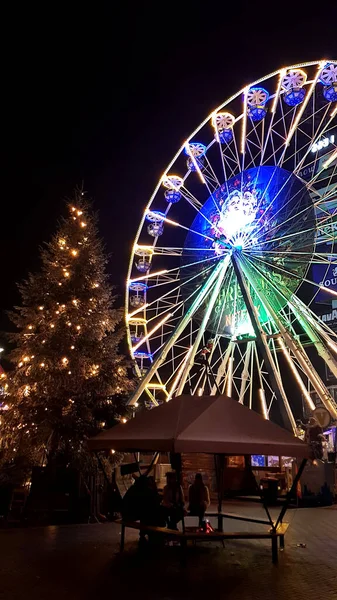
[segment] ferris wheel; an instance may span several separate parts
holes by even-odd
[[[332,273],[336,284],[337,270],[336,243],[337,195],[337,61],[316,61],[283,68],[243,88],[212,112],[182,145],[164,172],[146,207],[137,232],[130,260],[126,293],[126,320],[129,346],[139,383],[130,401],[131,406],[143,402],[152,407],[183,393],[198,394],[227,394],[269,418],[280,417],[287,428],[296,431],[294,397],[301,397],[310,411],[315,409],[315,397],[328,410],[333,419],[337,419],[337,404],[319,372],[315,354],[337,378],[337,335],[314,314],[312,302],[323,291],[337,301],[336,285],[324,286],[325,278]],[[321,280],[317,281],[314,269],[320,269]]]

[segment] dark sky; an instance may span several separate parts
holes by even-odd
[[[100,213],[100,229],[112,258],[110,263],[111,279],[122,295],[131,245],[143,209],[161,173],[183,140],[211,110],[244,85],[284,65],[313,59],[334,58],[337,54],[337,11],[335,2],[328,2],[314,13],[307,3],[236,2],[220,3],[188,1],[182,2],[94,2],[86,3],[70,2],[27,3],[24,8],[13,2],[2,15],[2,98],[5,102],[2,117],[1,290],[1,310],[7,310],[20,300],[15,284],[38,265],[38,246],[49,238],[64,207],[63,198],[71,193],[74,186],[82,182]],[[1,328],[9,327],[2,311]]]

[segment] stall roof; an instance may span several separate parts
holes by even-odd
[[[251,454],[278,455],[300,457],[309,457],[309,447],[291,433],[227,396],[197,396],[183,395],[150,410],[145,410],[125,424],[119,424],[88,440],[89,448],[94,451],[113,449],[120,451],[146,451],[220,453],[236,455]]]

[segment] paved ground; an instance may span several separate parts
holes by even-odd
[[[270,542],[266,541],[239,541],[227,543],[225,549],[206,544],[190,549],[187,568],[181,568],[179,560],[179,548],[167,547],[153,555],[138,553],[135,532],[128,532],[126,550],[122,556],[118,555],[119,527],[113,524],[82,525],[11,530],[0,530],[0,600],[65,600],[115,598],[142,600],[211,600],[211,596],[221,600],[337,600],[337,509],[333,508],[289,510],[288,520],[291,524],[286,537],[286,549],[280,556],[279,566],[273,566],[271,562]],[[258,505],[244,504],[245,513],[256,515],[262,510]],[[243,513],[242,506],[231,504],[227,511]],[[230,521],[232,529],[238,529],[238,522]],[[306,544],[306,548],[298,547],[299,543]]]

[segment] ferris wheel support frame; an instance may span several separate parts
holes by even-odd
[[[280,410],[284,425],[287,429],[291,428],[295,433],[296,429],[296,423],[286,395],[281,377],[275,364],[267,341],[265,333],[260,325],[257,313],[244,278],[238,251],[234,251],[231,256],[233,266],[239,285],[254,331],[256,338],[256,343],[260,351],[269,374],[272,389],[279,403]]]
[[[209,292],[221,271],[223,265],[220,261],[211,274],[188,310],[181,320],[176,329],[165,345],[161,353],[158,357],[152,364],[150,368],[139,384],[132,396],[128,402],[128,405],[134,405],[142,394],[154,374],[165,360],[168,353],[175,343]]]
[[[177,396],[181,395],[189,373],[194,364],[195,357],[206,328],[215,303],[216,301],[230,262],[230,256],[226,255],[224,260],[220,269],[218,279],[214,286],[208,305],[201,323],[188,360],[183,371],[177,391]]]
[[[213,385],[213,387],[211,391],[211,395],[214,395],[216,391],[216,387],[220,385],[221,379],[223,376],[227,367],[228,362],[231,356],[235,344],[233,340],[230,340],[229,344],[228,345],[223,359],[218,369],[217,374],[215,380],[215,385]]]
[[[337,418],[337,407],[327,388],[322,381],[299,340],[295,340],[283,324],[277,313],[272,307],[257,282],[252,277],[252,273],[248,274],[245,268],[245,262],[243,259],[243,271],[250,281],[261,301],[273,319],[288,347],[294,354],[304,372],[324,405],[334,418]],[[290,308],[294,311],[293,303],[280,291],[276,288],[275,284],[268,280],[277,293],[283,297],[287,302]],[[254,265],[254,269],[263,277],[263,273]],[[299,315],[296,315],[299,321]]]
[[[239,403],[243,405],[245,393],[247,388],[247,384],[249,376],[249,366],[251,357],[252,349],[253,342],[249,341],[247,344],[246,354],[243,367],[241,378],[241,382],[239,399]]]

